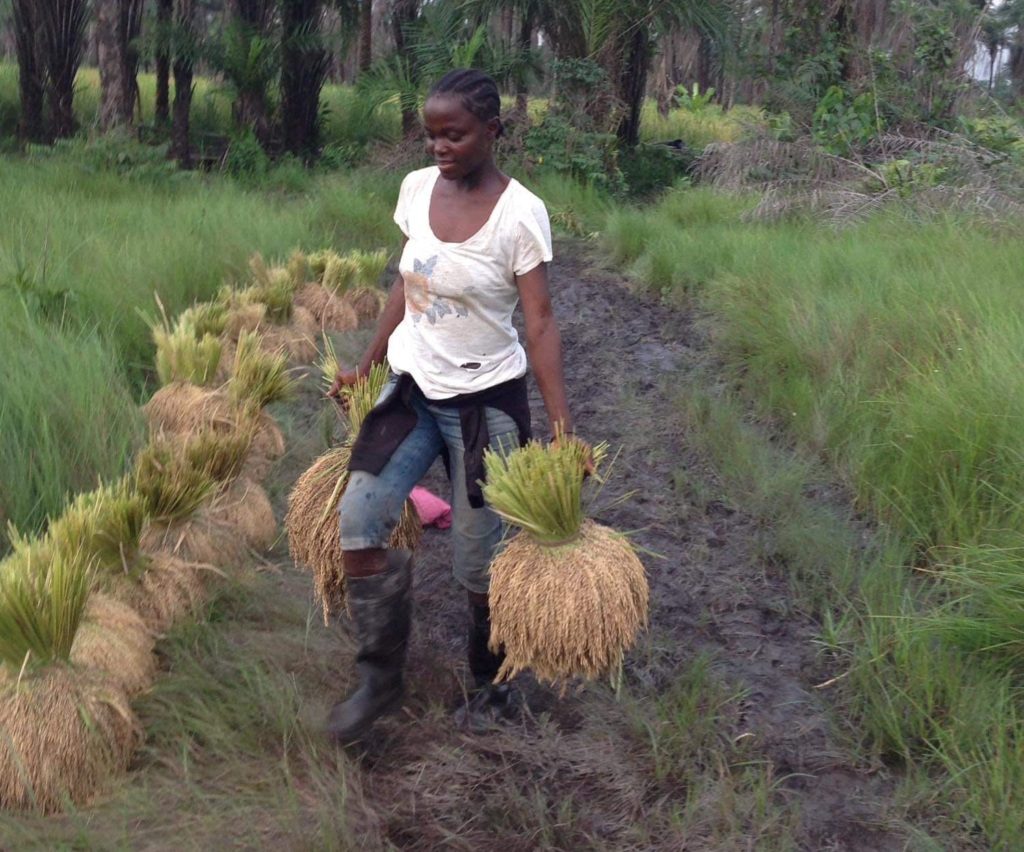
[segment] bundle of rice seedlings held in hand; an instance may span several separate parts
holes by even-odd
[[[361,378],[356,385],[345,390],[345,403],[348,422],[348,433],[343,443],[320,456],[298,480],[289,496],[288,509],[285,521],[291,555],[297,563],[307,566],[313,573],[315,595],[322,606],[325,625],[329,622],[331,613],[340,611],[344,604],[344,577],[337,508],[347,483],[351,448],[364,418],[380,395],[389,374],[385,365],[376,365],[367,377]],[[414,549],[419,540],[421,526],[414,507],[407,501],[389,543],[392,548]],[[334,362],[333,352],[329,352],[321,366],[325,376],[330,373]]]
[[[504,649],[506,656],[496,680],[509,679],[530,668],[539,680],[562,686],[575,677],[596,679],[607,675],[614,683],[620,674],[624,653],[634,644],[639,630],[647,624],[649,589],[643,565],[625,537],[584,517],[582,495],[589,449],[579,441],[562,439],[546,447],[537,441],[506,454],[489,451],[485,454],[486,482],[482,491],[489,505],[509,523],[521,527],[491,564],[491,650]],[[595,466],[600,463],[605,451],[604,445],[593,448]]]

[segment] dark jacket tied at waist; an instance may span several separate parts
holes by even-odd
[[[490,442],[485,408],[499,409],[514,421],[518,429],[520,446],[531,438],[530,414],[525,376],[479,391],[442,400],[427,400],[409,374],[399,375],[396,388],[388,397],[369,412],[364,420],[352,449],[349,470],[378,475],[396,450],[417,424],[417,414],[412,404],[413,394],[418,394],[430,405],[458,409],[465,452],[465,473],[468,499],[473,509],[484,506],[481,484],[485,478],[483,455]],[[450,475],[450,463],[445,449],[445,463]]]

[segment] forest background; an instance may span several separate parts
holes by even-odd
[[[451,67],[481,67],[499,79],[506,101],[502,162],[542,194],[562,237],[587,240],[601,259],[668,303],[697,311],[709,324],[730,396],[689,415],[721,435],[721,416],[766,430],[849,490],[851,507],[874,525],[875,544],[866,551],[813,561],[806,540],[788,557],[827,652],[844,671],[835,707],[864,754],[904,773],[906,810],[930,834],[1010,849],[1024,834],[1024,731],[1020,687],[1024,634],[1024,388],[1019,367],[1024,341],[1019,284],[1024,261],[1024,2],[971,0],[642,0],[321,2],[312,0],[0,0],[0,524],[0,551],[17,535],[42,531],[75,494],[124,471],[142,439],[137,404],[153,388],[151,324],[160,309],[174,314],[242,273],[253,251],[281,258],[294,248],[391,246],[390,210],[401,173],[424,162],[417,113],[430,84]]]

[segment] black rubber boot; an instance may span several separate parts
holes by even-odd
[[[467,696],[467,702],[455,712],[456,724],[473,732],[482,732],[497,722],[513,718],[517,712],[512,688],[508,683],[494,684],[493,681],[504,659],[504,653],[494,654],[488,647],[490,636],[490,606],[471,603],[468,636],[468,656],[470,671],[473,678],[473,688]]]
[[[345,701],[335,705],[330,712],[326,732],[333,739],[343,744],[358,741],[376,719],[399,706],[404,693],[403,674],[411,617],[411,551],[398,550],[387,553],[388,570],[380,574],[362,578],[348,578],[345,583],[349,610],[354,624],[358,647],[356,658],[359,686]]]

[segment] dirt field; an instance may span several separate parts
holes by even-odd
[[[696,506],[682,482],[703,478],[714,494],[713,473],[686,446],[674,400],[705,352],[690,318],[629,292],[619,280],[588,266],[580,249],[565,246],[551,273],[572,407],[583,435],[622,448],[611,481],[599,501],[601,522],[636,533],[652,584],[651,634],[630,660],[624,692],[618,699],[601,686],[562,699],[524,678],[520,684],[528,709],[521,724],[487,737],[460,735],[446,715],[459,701],[464,670],[464,600],[451,579],[447,533],[428,530],[416,560],[416,612],[408,698],[403,714],[383,724],[358,761],[367,803],[377,816],[384,841],[404,849],[464,848],[677,849],[789,847],[878,850],[903,846],[885,827],[886,780],[856,767],[831,734],[827,708],[811,686],[830,675],[816,663],[815,625],[794,610],[786,580],[754,557],[755,523],[738,508],[713,499]],[[534,423],[540,433],[547,425],[538,393],[533,393]],[[695,698],[673,687],[680,678],[696,694],[696,707],[676,707]],[[436,471],[430,484],[442,491],[446,483]],[[702,729],[670,733],[674,723]],[[626,490],[636,495],[614,506]]]
[[[780,569],[759,559],[762,522],[723,495],[714,472],[688,441],[678,405],[690,382],[707,381],[708,354],[693,318],[631,293],[621,280],[588,265],[583,247],[565,244],[552,268],[552,288],[563,338],[570,400],[583,436],[622,448],[611,480],[598,502],[598,520],[635,535],[653,587],[651,630],[629,660],[620,695],[599,684],[563,698],[523,677],[516,682],[526,701],[521,721],[484,736],[463,734],[451,723],[464,676],[465,599],[450,576],[448,533],[427,530],[416,560],[415,615],[407,699],[401,712],[379,724],[363,749],[340,755],[317,739],[316,728],[350,684],[352,647],[343,626],[324,627],[310,601],[308,578],[287,561],[285,547],[215,607],[212,631],[177,639],[165,654],[166,676],[141,710],[152,734],[133,774],[104,804],[60,820],[0,822],[5,848],[228,848],[468,850],[885,850],[906,848],[907,838],[888,811],[893,786],[885,771],[858,765],[836,734],[820,683],[835,674],[820,660],[816,624],[801,612]],[[297,714],[298,722],[269,723],[244,707],[215,711],[235,738],[229,748],[203,732],[190,677],[213,677],[225,685],[222,701],[248,701],[232,681],[252,665],[271,671],[290,697],[280,715]],[[286,418],[292,446],[271,488],[280,519],[289,485],[323,444],[322,406],[311,383]],[[547,423],[535,392],[535,430],[543,434]],[[442,493],[445,483],[435,468],[427,485]],[[246,724],[265,732],[247,739]]]

